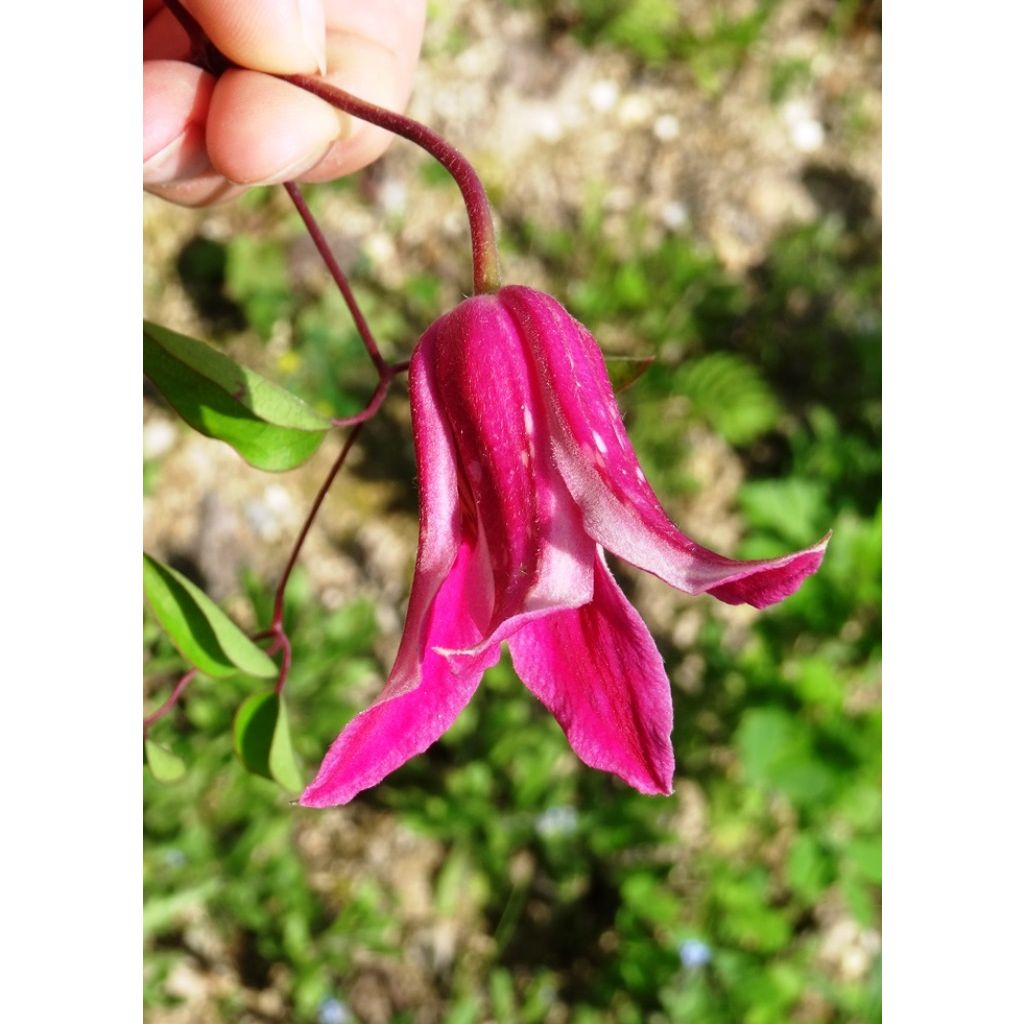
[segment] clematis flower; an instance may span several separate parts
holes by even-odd
[[[649,486],[627,437],[600,350],[589,333],[555,299],[524,287],[509,287],[469,299],[427,329],[409,366],[413,423],[420,484],[419,547],[404,633],[389,679],[375,703],[352,720],[333,744],[300,803],[317,807],[345,803],[430,746],[452,725],[507,641],[516,673],[557,719],[575,753],[589,766],[613,773],[644,794],[670,794],[674,767],[670,687],[660,655],[646,626],[620,590],[605,563],[605,549],[682,591],[762,608],[789,596],[820,565],[828,538],[803,551],[770,560],[736,561],[702,547],[674,527]]]

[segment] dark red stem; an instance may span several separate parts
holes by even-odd
[[[306,90],[347,113],[414,142],[440,162],[450,173],[461,191],[468,215],[473,254],[474,292],[479,294],[497,291],[501,285],[495,236],[490,206],[482,182],[470,163],[459,151],[433,130],[410,118],[360,99],[318,78],[306,75],[279,75],[284,80]]]
[[[165,6],[180,23],[188,35],[192,46],[189,60],[216,76],[232,64],[212,43],[200,24],[179,0],[164,0]]]
[[[321,506],[334,480],[344,464],[352,447],[360,432],[362,423],[353,427],[331,469],[319,490],[294,545],[276,591],[271,629],[274,635],[280,639],[284,635],[282,626],[285,589],[302,547],[313,521]]]
[[[144,719],[144,739],[148,736],[150,728],[173,708],[189,684],[198,673],[198,669],[193,668],[183,675],[175,685],[166,701],[155,711]]]
[[[365,347],[379,374],[383,377],[387,367],[367,322],[360,309],[347,279],[330,248],[327,240],[311,212],[295,182],[289,181],[284,183],[284,187],[291,198],[317,250],[324,261],[348,308]]]

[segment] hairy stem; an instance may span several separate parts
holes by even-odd
[[[501,285],[495,235],[490,206],[482,182],[469,162],[459,151],[433,130],[410,118],[360,99],[318,78],[306,75],[278,75],[281,79],[306,90],[347,113],[414,142],[440,162],[450,173],[461,191],[468,215],[472,246],[475,294],[480,294],[497,291]]]
[[[326,265],[348,308],[365,347],[379,374],[383,377],[387,366],[369,326],[359,307],[347,278],[337,261],[322,231],[305,201],[296,183],[292,181],[284,182],[284,187],[291,198],[318,252]]]

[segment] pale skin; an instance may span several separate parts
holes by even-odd
[[[187,62],[190,39],[161,0],[144,0],[143,131],[143,177],[145,190],[181,205],[202,206],[229,200],[252,186],[286,181],[323,182],[362,169],[382,154],[393,137],[381,129],[354,119],[307,92],[276,79],[268,73],[317,75],[355,95],[391,110],[403,111],[408,101],[423,34],[426,0],[189,0],[184,4],[220,52],[243,69],[225,71],[219,79]]]

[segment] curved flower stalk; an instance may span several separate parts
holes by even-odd
[[[583,763],[615,774],[643,794],[670,794],[673,770],[671,688],[651,634],[608,572],[604,548],[689,594],[709,593],[723,602],[764,607],[787,597],[820,565],[828,537],[809,549],[775,559],[739,562],[705,549],[674,528],[646,480],[624,429],[600,350],[591,336],[555,299],[524,287],[509,287],[469,299],[427,329],[409,366],[413,421],[420,482],[421,535],[405,630],[394,667],[378,700],[354,719],[334,742],[300,803],[318,807],[345,803],[435,742],[456,719],[507,640],[516,674],[554,715]]]

